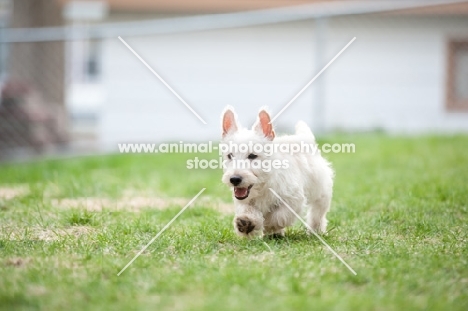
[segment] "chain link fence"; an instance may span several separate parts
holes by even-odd
[[[380,1],[332,2],[314,1],[298,7],[277,7],[273,5],[251,11],[246,8],[225,8],[214,14],[202,14],[191,6],[169,12],[164,8],[141,1],[122,6],[120,1],[101,1],[93,4],[70,1],[36,0],[4,1],[0,2],[0,160],[47,153],[88,151],[93,152],[116,141],[167,140],[180,139],[171,116],[184,114],[183,109],[149,74],[116,38],[121,35],[165,75],[169,76],[168,83],[176,85],[182,96],[190,98],[195,110],[200,111],[213,126],[203,129],[191,124],[191,131],[180,133],[192,140],[215,137],[218,132],[218,114],[231,97],[240,102],[247,97],[243,108],[246,112],[255,102],[267,104],[279,98],[277,111],[289,99],[353,36],[359,37],[353,48],[330,69],[298,106],[308,106],[304,111],[293,107],[284,117],[284,124],[304,115],[314,115],[315,123],[327,130],[385,129],[390,131],[407,130],[423,131],[434,129],[466,131],[468,104],[468,1]],[[415,116],[424,112],[426,97],[416,95],[421,91],[438,100],[426,110],[428,122],[439,126],[432,128]],[[388,92],[394,103],[382,106],[359,104],[364,98],[378,102]],[[262,103],[248,86],[255,86],[266,99]],[[220,71],[224,74],[225,84],[242,92],[232,92],[220,82]],[[392,96],[407,86],[407,97]],[[391,50],[382,47],[401,45],[408,48]],[[165,109],[157,110],[152,102],[154,98]],[[286,85],[290,91],[282,94],[277,91]],[[189,115],[182,123],[196,122]],[[384,63],[390,59],[399,59],[392,65]],[[160,129],[155,129],[154,123],[161,123]]]
[[[43,42],[32,40],[28,42],[2,42],[1,52],[2,72],[0,108],[0,158],[15,157],[21,154],[39,154],[45,152],[48,148],[66,144],[69,138],[68,133],[67,114],[65,106],[65,41],[57,41]],[[1,1],[3,27],[0,36],[5,36],[10,28],[23,28],[60,27],[63,23],[61,9],[54,1]]]

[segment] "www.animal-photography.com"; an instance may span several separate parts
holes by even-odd
[[[287,0],[245,1],[125,0],[0,0],[0,310],[468,310],[468,0],[357,1]]]

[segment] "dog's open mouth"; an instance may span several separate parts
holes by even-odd
[[[244,200],[245,199],[249,196],[250,190],[251,189],[253,185],[248,186],[250,187],[234,187],[234,194],[236,198],[236,199],[240,200]]]

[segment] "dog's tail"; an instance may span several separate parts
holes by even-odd
[[[315,142],[315,137],[312,132],[308,125],[303,121],[298,121],[295,128],[296,132],[296,135],[301,136],[305,139]]]

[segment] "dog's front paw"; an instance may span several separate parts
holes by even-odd
[[[234,218],[234,227],[236,232],[239,236],[246,237],[252,237],[260,234],[261,236],[262,230],[262,225],[250,217],[248,216],[238,216]]]
[[[247,219],[237,218],[236,221],[236,226],[238,231],[242,233],[248,234],[254,230],[255,228],[255,226],[251,220]]]

